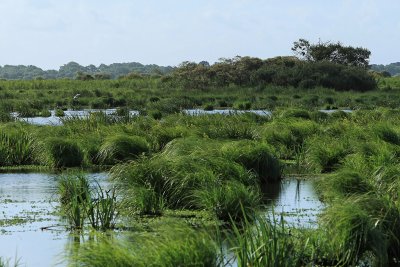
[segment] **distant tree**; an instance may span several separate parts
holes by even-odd
[[[302,59],[309,61],[328,61],[339,64],[360,67],[364,68],[368,68],[369,64],[369,58],[371,53],[368,49],[360,47],[344,46],[339,42],[335,43],[327,42],[319,42],[316,44],[310,44],[309,40],[300,39],[294,43],[292,49],[296,56]]]
[[[78,71],[80,72],[77,72],[77,74],[75,78],[77,80],[81,80],[85,81],[90,80],[94,80],[94,77],[91,75],[87,73],[82,72]]]
[[[94,74],[94,79],[99,80],[107,80],[111,79],[111,75],[107,73],[98,73]]]
[[[203,61],[199,62],[199,65],[202,65],[204,67],[210,67],[210,65],[208,61]]]

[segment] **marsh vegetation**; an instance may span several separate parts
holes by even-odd
[[[356,64],[332,61],[328,52],[343,49],[337,44],[318,47],[308,44],[309,53],[307,61],[291,57],[282,57],[266,60],[246,57],[222,60],[212,65],[185,62],[168,75],[126,75],[118,79],[79,79],[15,81],[0,81],[0,167],[3,172],[26,171],[58,173],[52,181],[52,206],[41,209],[51,209],[51,219],[44,222],[56,224],[58,230],[73,240],[64,251],[64,265],[93,266],[207,266],[235,265],[240,266],[385,266],[398,264],[400,257],[399,148],[400,142],[399,79],[368,71],[363,61]],[[301,214],[302,206],[293,212],[270,206],[278,198],[280,187],[297,177],[297,189],[292,198],[297,198],[304,180],[312,184],[319,200],[324,203],[316,214]],[[15,200],[1,190],[4,219],[0,219],[0,228],[26,223],[31,217],[10,216],[7,206]],[[37,125],[17,119],[38,116],[59,117],[58,125]],[[109,179],[106,184],[91,178],[92,171],[105,171]],[[308,223],[296,223],[290,216],[312,216]],[[323,49],[328,57],[321,59],[314,57],[312,49]],[[12,254],[0,260],[0,266],[6,265]],[[40,226],[45,234],[53,225]],[[82,109],[96,109],[81,116]],[[40,220],[40,212],[32,218]]]

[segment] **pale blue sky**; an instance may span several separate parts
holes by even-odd
[[[316,43],[320,37],[323,41],[340,41],[347,45],[367,47],[372,52],[371,63],[388,63],[400,61],[399,45],[400,41],[400,0],[218,0],[33,0],[0,0],[0,65],[11,64],[35,65],[44,69],[55,68],[70,61],[75,61],[83,65],[120,62],[140,62],[145,64],[176,65],[185,60],[196,61],[206,60],[212,62],[221,57],[248,56],[267,58],[282,55],[292,55],[290,48],[295,41],[302,37]]]

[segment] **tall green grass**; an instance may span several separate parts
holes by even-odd
[[[80,246],[75,254],[70,259],[71,265],[88,266],[153,266],[171,266],[219,266],[218,262],[217,247],[215,243],[205,231],[201,230],[194,230],[181,224],[175,224],[171,223],[166,228],[156,234],[152,233],[136,234],[128,235],[127,239],[103,237],[99,241],[87,242]]]
[[[371,194],[365,194],[363,195],[353,196],[335,201],[326,211],[323,215],[322,220],[323,225],[328,232],[331,242],[335,245],[337,254],[340,261],[340,265],[355,265],[361,261],[371,253],[376,266],[387,266],[393,258],[399,258],[398,249],[399,243],[398,239],[399,215],[399,210],[387,201]]]
[[[244,225],[242,226],[233,225],[233,237],[230,241],[231,249],[235,255],[238,267],[253,266],[255,267],[260,266],[266,267],[271,266],[301,266],[301,251],[296,250],[295,243],[295,237],[291,235],[290,230],[286,226],[282,217],[280,220],[272,216],[268,218],[258,216],[255,224],[245,221]]]
[[[47,164],[56,168],[71,167],[81,167],[84,163],[84,155],[82,150],[79,144],[75,141],[62,138],[58,137],[53,137],[46,140],[44,155],[43,156],[47,162]]]
[[[0,151],[2,152],[0,158],[0,165],[3,166],[30,165],[37,163],[37,157],[40,149],[38,143],[32,135],[28,133],[22,128],[10,128],[0,131]]]
[[[259,179],[253,170],[247,169],[241,164],[226,156],[222,156],[217,150],[212,149],[213,145],[219,143],[215,141],[205,142],[201,139],[183,138],[171,142],[166,146],[163,152],[150,158],[142,158],[134,162],[116,166],[112,170],[112,177],[122,185],[123,190],[127,190],[126,195],[135,196],[136,200],[129,196],[132,209],[140,213],[154,214],[166,207],[175,209],[179,208],[206,209],[222,220],[229,221],[229,215],[238,219],[241,214],[240,207],[241,203],[249,211],[257,208],[260,196],[258,191]],[[213,150],[216,154],[210,154]],[[142,192],[148,192],[147,196]]]
[[[237,181],[228,181],[222,184],[214,184],[209,185],[209,188],[194,191],[194,198],[195,206],[209,211],[215,214],[218,219],[227,222],[231,220],[235,222],[240,221],[246,216],[251,219],[258,209],[260,203],[261,195],[259,191],[256,187],[248,187]]]
[[[98,182],[94,182],[95,184],[91,185],[87,177],[83,174],[62,175],[58,182],[58,192],[60,199],[62,213],[66,218],[72,229],[82,229],[87,221],[89,222],[92,227],[97,230],[102,230],[113,229],[118,215],[117,198],[116,199],[115,189],[111,189],[107,190],[101,187]]]
[[[258,176],[261,183],[272,182],[278,181],[281,177],[282,173],[282,169],[281,165],[279,161],[273,154],[270,147],[265,144],[257,142],[238,141],[238,142],[225,143],[221,149],[224,156],[229,159],[243,165],[247,169],[254,172]]]
[[[149,145],[145,139],[141,137],[137,136],[115,135],[107,138],[101,146],[99,152],[98,156],[101,162],[108,164],[116,164],[114,163],[135,159],[141,155],[149,151]]]

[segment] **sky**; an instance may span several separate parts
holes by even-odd
[[[291,49],[294,41],[303,38],[315,43],[322,41],[340,42],[346,45],[368,48],[372,53],[369,63],[386,64],[400,61],[399,45],[400,41],[400,0],[222,0],[30,0],[0,0],[0,65],[33,65],[46,69],[57,69],[62,65],[74,60],[82,65],[93,65],[129,62],[175,66],[184,61],[208,61],[212,63],[221,58],[230,58],[238,55],[265,58],[278,56],[293,55]]]

